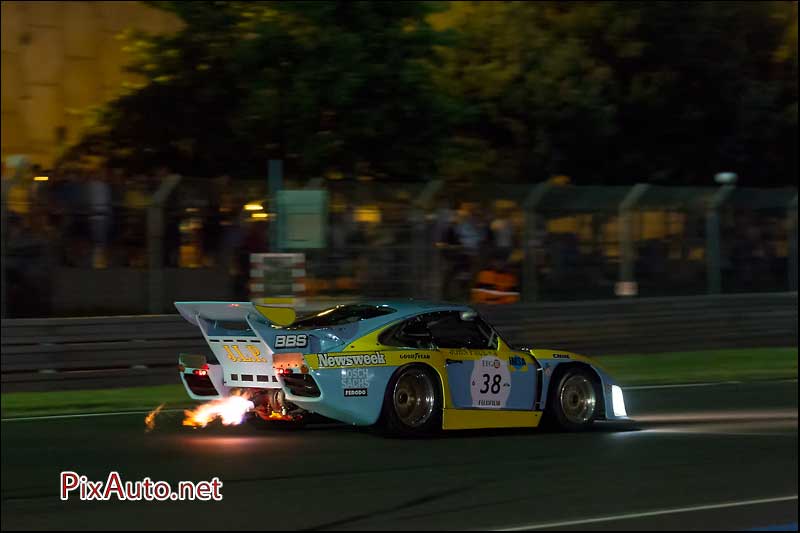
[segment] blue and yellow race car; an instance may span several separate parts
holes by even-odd
[[[190,397],[197,400],[223,400],[229,397],[246,397],[248,416],[266,420],[301,420],[313,413],[352,425],[380,425],[393,433],[403,435],[428,434],[439,430],[534,427],[547,423],[570,431],[584,430],[596,420],[615,420],[627,418],[621,387],[590,358],[564,351],[512,347],[469,306],[412,301],[366,302],[338,306],[298,319],[290,307],[249,302],[176,302],[176,307],[185,319],[198,326],[214,355],[181,355],[179,373]]]

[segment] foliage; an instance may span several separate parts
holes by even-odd
[[[147,80],[105,108],[97,130],[71,153],[108,153],[119,165],[151,167],[163,163],[189,175],[263,175],[268,158],[284,158],[290,174],[308,177],[337,173],[420,180],[435,175],[455,180],[534,181],[565,173],[579,183],[632,183],[713,184],[712,177],[718,171],[737,171],[741,184],[766,185],[797,183],[797,2],[352,2],[294,1],[272,2],[192,2],[151,2],[178,15],[185,27],[172,37],[132,36],[133,70]]]
[[[432,47],[445,41],[424,19],[438,5],[424,2],[330,2],[308,1],[260,2],[177,2],[151,2],[153,6],[173,12],[184,25],[175,35],[159,36],[129,35],[130,49],[135,55],[129,69],[146,79],[145,86],[121,96],[104,109],[100,122],[104,128],[89,135],[69,156],[95,152],[109,156],[112,164],[144,168],[166,164],[179,172],[196,176],[227,174],[242,176],[264,175],[269,158],[285,159],[288,173],[308,177],[336,172],[419,178],[431,172],[437,144],[446,130],[448,105],[433,85],[429,70],[435,66]]]
[[[797,2],[462,2],[434,19],[435,27],[456,29],[460,36],[459,45],[443,51],[444,67],[439,73],[440,86],[469,107],[454,134],[442,170],[456,178],[463,178],[463,161],[451,156],[463,147],[481,146],[483,158],[469,165],[479,179],[534,180],[564,173],[583,183],[630,183],[638,181],[710,184],[716,171],[736,170],[744,182],[761,185],[794,182],[797,171]]]

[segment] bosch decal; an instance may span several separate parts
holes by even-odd
[[[347,368],[340,371],[342,376],[341,381],[343,389],[355,389],[368,388],[371,376],[368,368]]]

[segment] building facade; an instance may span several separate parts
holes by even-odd
[[[134,81],[136,77],[122,70],[129,58],[117,36],[124,30],[130,28],[156,33],[176,31],[180,23],[173,15],[133,1],[2,1],[2,158],[17,154],[29,156],[30,162],[48,168],[64,149],[79,140],[84,120],[81,111],[105,102],[117,92],[124,81]]]

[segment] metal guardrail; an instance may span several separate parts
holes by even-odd
[[[481,311],[507,341],[516,344],[564,349],[590,355],[700,350],[731,347],[792,346],[797,344],[797,293],[780,293],[616,300],[480,307]],[[177,383],[176,362],[179,352],[209,353],[198,330],[176,314],[114,317],[2,320],[2,392],[117,387]]]

